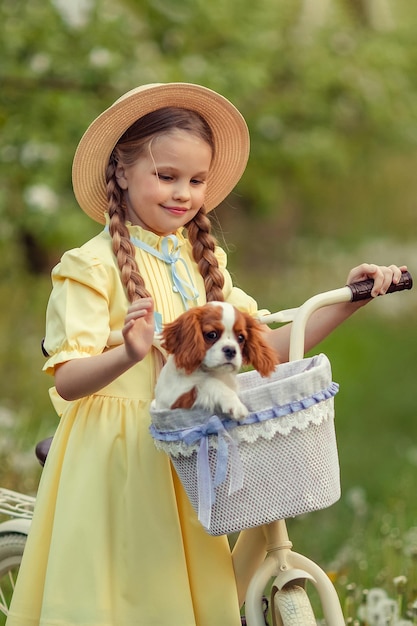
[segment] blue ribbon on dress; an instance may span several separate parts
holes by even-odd
[[[160,252],[136,237],[131,236],[131,242],[137,247],[147,252],[157,258],[170,265],[174,293],[177,292],[181,297],[185,310],[189,309],[188,302],[195,302],[199,294],[193,283],[192,277],[186,262],[180,255],[180,249],[178,239],[175,235],[169,235],[161,239],[161,250]],[[177,262],[181,263],[185,269],[188,280],[180,276],[177,267]]]
[[[229,466],[229,496],[243,487],[244,472],[236,441],[233,439],[218,416],[213,415],[204,423],[182,430],[179,438],[187,445],[193,445],[200,441],[197,456],[198,515],[198,519],[206,529],[210,527],[212,507],[215,503],[216,496],[215,489],[226,480],[227,472]],[[209,435],[217,434],[217,456],[214,480],[211,475],[209,459]]]

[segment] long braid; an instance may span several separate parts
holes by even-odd
[[[224,283],[224,277],[219,268],[218,262],[215,253],[216,241],[214,237],[211,233],[211,223],[203,207],[187,225],[188,237],[192,245],[193,255],[194,259],[198,265],[199,271],[204,280],[207,301],[224,301],[223,289]]]
[[[125,209],[122,191],[116,181],[116,163],[114,158],[110,158],[106,173],[108,202],[109,224],[109,230],[112,240],[112,248],[117,260],[121,275],[122,282],[126,289],[128,300],[132,303],[136,298],[147,297],[150,295],[146,289],[144,281],[140,273],[135,257],[135,249],[130,240],[129,232],[125,224]]]

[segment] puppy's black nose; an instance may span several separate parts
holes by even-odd
[[[223,346],[223,352],[228,360],[232,360],[235,358],[236,354],[236,349],[233,347],[229,346],[225,346],[224,348]]]

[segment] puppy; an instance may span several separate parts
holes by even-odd
[[[212,302],[203,306],[192,308],[183,314],[173,322],[164,326],[161,345],[168,354],[168,359],[162,370],[155,389],[155,400],[154,405],[156,409],[199,408],[213,412],[219,412],[237,420],[244,418],[249,412],[238,397],[236,375],[243,364],[251,365],[264,377],[272,373],[279,362],[278,355],[266,342],[260,323],[249,315],[240,311],[230,304],[222,302]]]

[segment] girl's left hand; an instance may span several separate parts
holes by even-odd
[[[373,264],[364,263],[351,270],[347,278],[347,284],[349,284],[369,279],[373,279],[374,283],[371,295],[374,297],[385,294],[392,283],[397,284],[401,277],[403,271],[407,271],[407,266],[399,266],[394,265],[386,266],[381,266]]]

